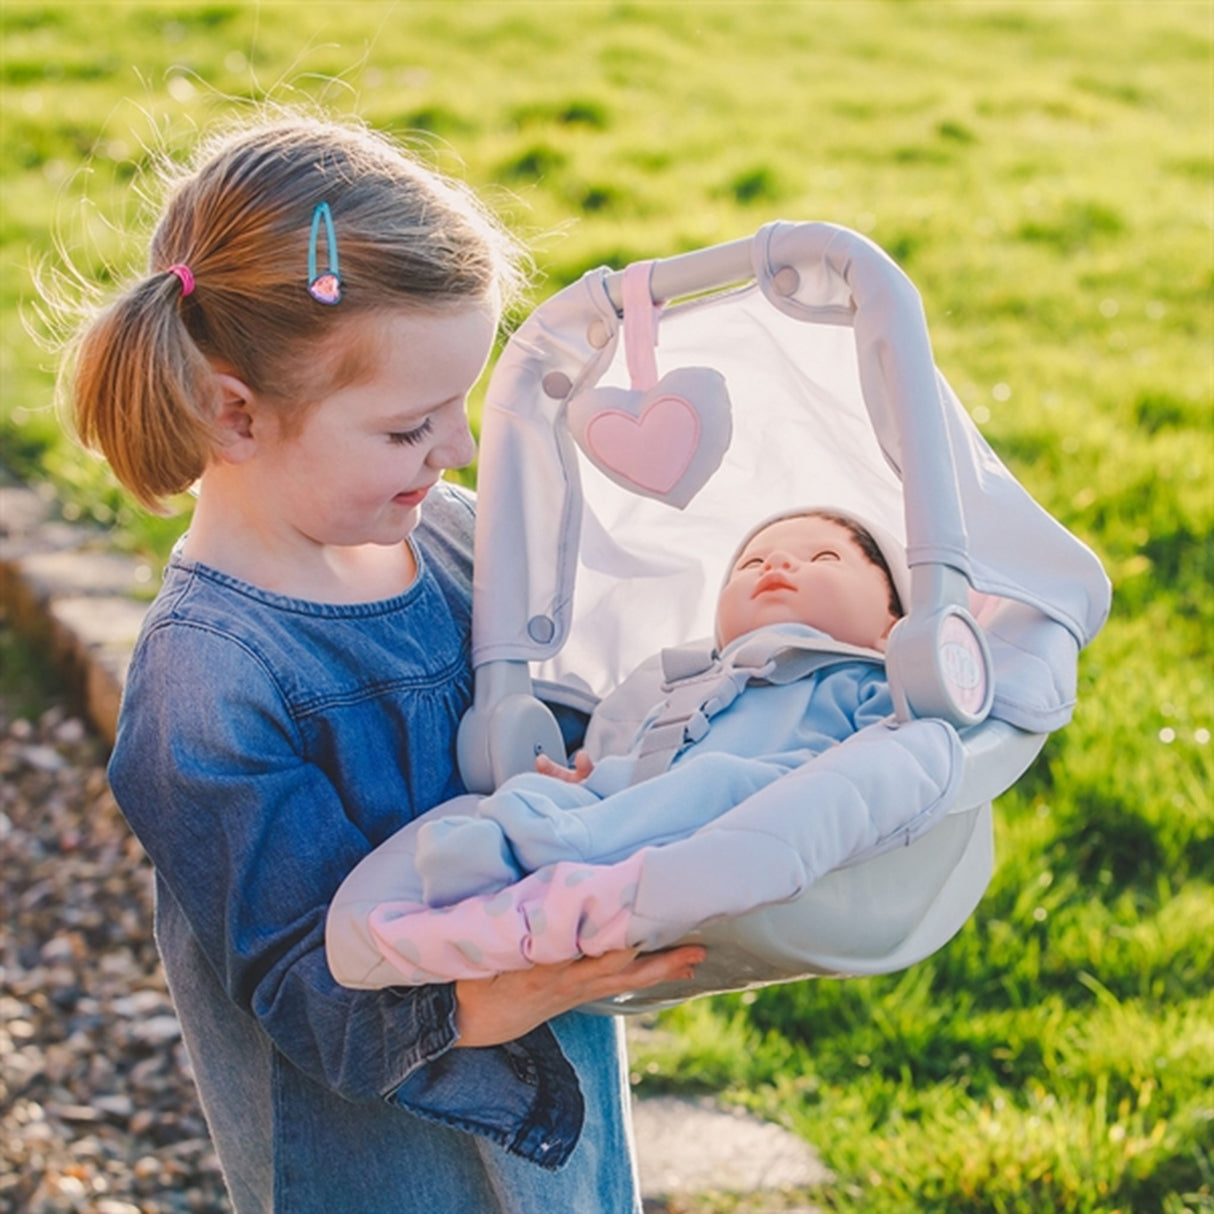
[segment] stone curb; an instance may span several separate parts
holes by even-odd
[[[114,741],[119,701],[131,650],[149,604],[150,571],[142,561],[113,552],[103,529],[62,522],[54,517],[54,505],[29,488],[0,482],[0,599],[17,629],[43,647],[63,676],[81,711],[110,745]]]
[[[0,467],[0,603],[15,628],[47,651],[82,713],[110,746],[114,742],[120,698],[131,651],[151,598],[151,570],[140,560],[113,552],[103,528],[59,521],[54,502],[10,480]],[[820,1186],[831,1177],[808,1144],[786,1130],[748,1114],[723,1109],[708,1098],[690,1101],[669,1096],[639,1099],[634,1105],[641,1185],[646,1214],[695,1210],[686,1200],[710,1191],[761,1195]],[[779,1208],[786,1214],[811,1214],[815,1206],[749,1205],[744,1198],[735,1211]]]

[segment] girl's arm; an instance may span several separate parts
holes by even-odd
[[[304,760],[296,726],[254,654],[221,635],[193,625],[169,624],[146,635],[133,663],[109,778],[120,806],[178,905],[209,965],[234,1005],[250,1013],[283,1054],[314,1081],[354,1101],[382,1099],[414,1069],[448,1050],[455,1040],[454,992],[449,983],[401,991],[356,991],[337,985],[323,953],[327,906],[345,874],[371,850],[371,843],[350,817],[336,788],[317,766]]]

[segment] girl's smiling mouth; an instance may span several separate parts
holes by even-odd
[[[432,486],[426,486],[422,488],[397,494],[392,499],[394,503],[404,506],[412,507],[420,504],[426,496]]]

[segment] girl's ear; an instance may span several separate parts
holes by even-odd
[[[241,463],[251,457],[255,448],[253,407],[254,409],[254,393],[242,380],[230,374],[217,372],[215,376],[217,395],[215,422],[219,436],[217,457],[227,463]]]

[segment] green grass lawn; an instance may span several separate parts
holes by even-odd
[[[52,336],[34,287],[74,266],[102,284],[138,265],[143,247],[120,233],[144,224],[152,154],[186,150],[196,128],[262,100],[318,102],[405,135],[488,194],[537,252],[540,299],[593,265],[671,253],[748,234],[772,218],[829,220],[862,230],[895,255],[921,289],[939,363],[990,441],[1045,506],[1099,551],[1116,585],[1112,620],[1083,660],[1077,717],[998,807],[998,868],[986,900],[951,946],[909,972],[877,980],[809,983],[690,1004],[669,1013],[633,1062],[645,1088],[719,1091],[788,1125],[818,1145],[838,1180],[811,1198],[826,1209],[880,1211],[1179,1211],[1214,1209],[1214,834],[1211,830],[1211,571],[1214,230],[1214,7],[1212,3],[980,2],[643,3],[27,4],[4,0],[0,149],[0,457],[27,478],[50,481],[70,514],[114,527],[114,542],[159,560],[184,520],[154,520],[124,503],[101,468],[64,439],[51,401],[54,355],[32,338]],[[725,1196],[696,1209],[748,1210]]]

